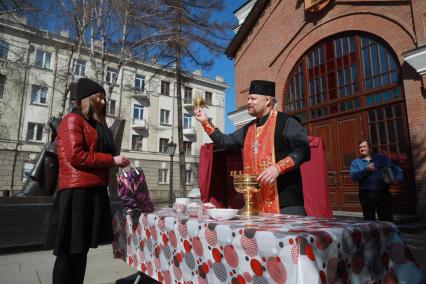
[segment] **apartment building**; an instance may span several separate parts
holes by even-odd
[[[0,186],[0,196],[9,195],[20,190],[25,179],[30,174],[42,148],[52,138],[47,123],[50,117],[66,113],[70,105],[70,99],[64,96],[66,72],[70,63],[75,81],[81,77],[96,78],[92,60],[82,51],[77,58],[71,58],[71,40],[65,31],[57,36],[45,31],[31,29],[25,25],[25,18],[19,23],[12,23],[0,18]],[[108,95],[107,120],[109,125],[117,118],[126,120],[122,142],[121,153],[131,159],[135,167],[143,169],[147,177],[148,186],[154,199],[167,199],[170,179],[170,157],[167,152],[167,145],[171,138],[177,144],[177,112],[176,83],[172,68],[165,68],[159,64],[134,61],[126,63],[124,67],[118,68],[118,58],[113,54],[109,54],[105,66],[105,78],[104,89],[113,91]],[[197,187],[199,150],[202,144],[212,142],[193,117],[192,106],[193,98],[197,95],[202,96],[209,106],[206,113],[219,128],[224,129],[224,108],[226,83],[218,76],[214,79],[203,77],[200,70],[190,74],[182,87],[183,111],[183,128],[185,153],[187,190]],[[173,164],[174,172],[173,182],[176,192],[179,187],[178,151],[176,151]]]

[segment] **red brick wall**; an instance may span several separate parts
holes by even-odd
[[[396,1],[394,6],[390,5],[384,6],[377,1],[333,1],[326,9],[315,14],[307,15],[304,11],[303,1],[283,0],[285,1],[273,0],[237,53],[235,59],[236,93],[236,108],[246,105],[246,95],[251,79],[263,79],[277,81],[276,95],[282,103],[286,80],[296,63],[312,45],[329,36],[346,31],[364,31],[375,35],[387,42],[394,51],[398,58],[402,68],[410,137],[412,145],[413,163],[416,181],[418,206],[418,213],[426,216],[426,141],[426,100],[421,94],[421,77],[404,63],[403,54],[419,45],[426,44],[426,0],[413,0],[411,6],[410,1]]]

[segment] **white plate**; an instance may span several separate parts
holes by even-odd
[[[238,209],[230,209],[218,208],[214,208],[212,209],[208,209],[207,211],[210,217],[216,220],[220,220],[218,221],[224,220],[228,220],[233,218],[237,215],[238,211]]]

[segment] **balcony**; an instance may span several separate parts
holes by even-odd
[[[136,130],[148,130],[148,124],[146,120],[144,119],[132,119],[131,129],[132,128]]]
[[[134,89],[131,96],[136,99],[150,100],[149,99],[149,94],[145,91],[141,91],[137,89]]]
[[[195,136],[196,134],[195,127],[192,127],[188,128],[184,128],[183,131],[183,135],[191,136]]]
[[[188,99],[184,99],[183,102],[183,107],[187,109],[193,109],[193,104],[192,100]]]

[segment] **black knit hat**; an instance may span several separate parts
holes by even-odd
[[[93,94],[98,93],[106,93],[104,88],[102,86],[95,82],[89,79],[85,78],[80,78],[77,83],[76,97],[74,97],[78,100],[81,100]]]
[[[275,97],[275,82],[260,80],[253,80],[250,85],[249,94],[254,94],[268,96]]]

